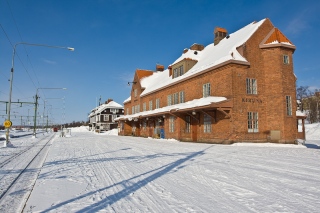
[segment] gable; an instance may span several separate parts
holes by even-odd
[[[136,70],[136,73],[139,80],[140,80],[144,77],[145,77],[149,76],[153,74],[153,71],[145,70]]]
[[[269,37],[264,44],[281,43],[287,43],[293,45],[289,39],[283,34],[282,33],[278,28],[274,28],[273,32],[272,33]]]
[[[260,48],[265,48],[281,46],[287,47],[289,48],[296,49],[295,45],[277,28],[273,28],[260,44]]]

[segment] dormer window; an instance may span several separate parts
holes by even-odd
[[[184,69],[182,64],[180,67],[179,65],[179,67],[174,69],[173,72],[173,78],[175,78],[183,75],[184,73]]]

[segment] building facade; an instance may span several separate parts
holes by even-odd
[[[181,56],[165,69],[158,64],[155,71],[145,70],[136,70],[132,84],[131,96],[124,102],[125,116],[116,119],[119,123],[120,135],[132,135],[146,137],[172,138],[182,141],[217,143],[250,142],[263,142],[294,143],[298,136],[296,110],[296,77],[293,71],[293,54],[296,48],[292,42],[278,29],[274,27],[269,19],[264,19],[258,22],[254,22],[231,34],[225,29],[217,27],[214,32],[214,42],[205,47],[199,44],[194,44],[189,48],[184,49]]]
[[[117,103],[111,99],[108,99],[106,102],[91,110],[91,112],[88,117],[89,119],[89,129],[92,131],[100,132],[102,131],[106,131],[114,129],[118,127],[118,125],[115,119],[121,116],[123,116],[124,112],[124,110],[123,106]]]

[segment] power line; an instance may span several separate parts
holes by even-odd
[[[21,41],[23,41],[22,37],[16,22],[12,11],[10,5],[8,1],[6,1],[10,12],[12,18],[14,23],[19,35]],[[33,66],[29,57],[29,55],[25,46],[23,46],[27,56],[29,62],[31,66],[33,72],[35,76],[39,86],[40,86],[40,84],[36,74],[33,68]],[[25,69],[28,74],[28,75],[35,87],[36,89],[36,86],[28,72],[27,69]]]

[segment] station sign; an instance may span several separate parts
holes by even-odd
[[[5,128],[10,128],[12,126],[12,122],[9,120],[5,120],[4,123]]]

